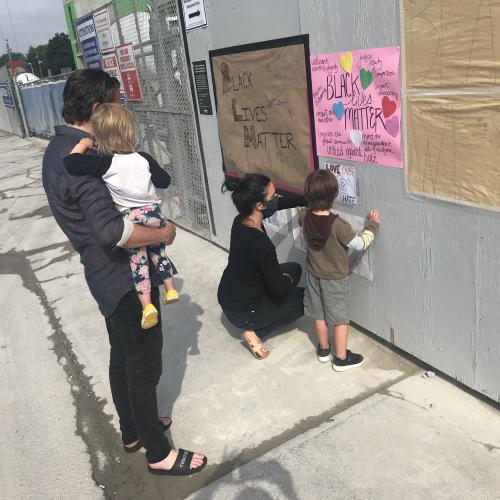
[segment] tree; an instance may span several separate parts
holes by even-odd
[[[37,76],[41,78],[47,75],[46,66],[47,68],[47,44],[42,45],[38,45],[37,47],[30,46],[26,56],[27,61],[26,66],[26,70],[33,73]],[[43,73],[42,76],[40,69]]]
[[[52,74],[61,74],[61,68],[70,68],[74,69],[74,63],[70,40],[68,35],[64,33],[56,33],[48,42],[47,46],[46,57],[47,67],[51,70]]]

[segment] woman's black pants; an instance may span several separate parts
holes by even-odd
[[[301,266],[297,263],[288,263],[280,264],[281,272],[292,276],[292,287],[286,297],[280,301],[268,295],[264,296],[254,309],[244,312],[237,312],[224,309],[224,313],[232,324],[242,329],[255,331],[258,336],[263,339],[279,326],[293,322],[303,316],[304,312],[303,300],[304,294],[304,288],[298,286],[302,272]]]

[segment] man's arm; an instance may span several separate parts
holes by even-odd
[[[117,246],[125,248],[133,248],[161,243],[171,244],[175,236],[175,228],[172,224],[168,224],[163,228],[149,228],[135,224],[122,218],[121,214],[117,211],[107,188],[101,180],[88,177],[70,176],[70,189],[81,210],[92,233],[101,245],[113,248]]]
[[[124,248],[136,248],[151,245],[156,245],[163,242],[167,245],[171,245],[175,239],[176,233],[176,226],[170,222],[162,228],[152,228],[133,223],[133,231],[129,239],[121,245]]]

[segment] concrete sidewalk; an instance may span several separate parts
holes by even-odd
[[[131,456],[123,454],[107,378],[109,348],[103,320],[87,289],[79,260],[52,218],[41,186],[40,171],[43,144],[0,134],[0,295],[9,315],[0,328],[0,360],[2,364],[0,426],[7,430],[1,444],[3,457],[0,473],[4,498],[61,498],[178,499],[194,494],[194,499],[315,498],[465,498],[473,494],[482,498],[499,498],[500,418],[497,411],[438,378],[424,379],[419,368],[361,333],[351,330],[350,346],[365,355],[368,361],[358,370],[341,374],[316,361],[312,325],[305,318],[267,343],[273,354],[264,362],[255,361],[239,342],[238,333],[223,321],[216,299],[217,283],[228,258],[226,253],[205,241],[180,230],[170,253],[180,271],[181,303],[164,308],[164,371],[158,392],[161,414],[174,417],[171,435],[174,445],[203,451],[210,457],[206,471],[191,479],[156,478],[147,473],[143,454]]]

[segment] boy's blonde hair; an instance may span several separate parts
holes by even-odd
[[[97,141],[97,148],[99,153],[109,155],[117,153],[128,153],[133,151],[135,143],[135,124],[134,117],[131,111],[118,104],[112,103],[102,103],[91,116],[90,123]]]

